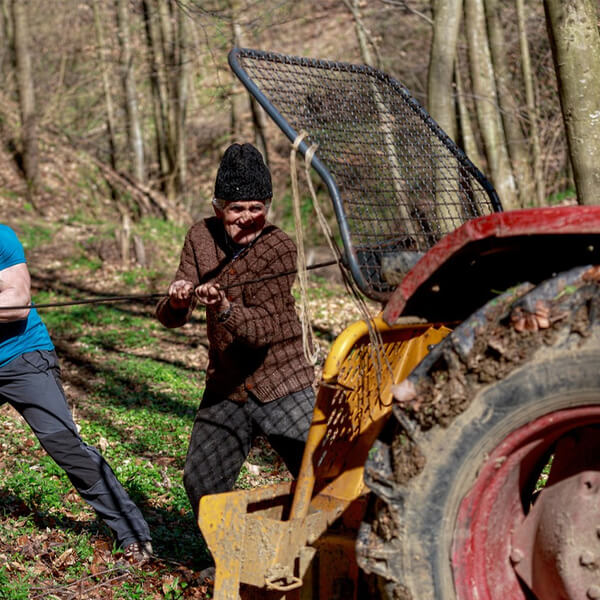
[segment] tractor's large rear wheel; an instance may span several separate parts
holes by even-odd
[[[380,440],[366,469],[367,477],[378,498],[372,521],[363,525],[358,544],[359,560],[364,569],[380,574],[389,596],[394,599],[475,600],[600,598],[600,332],[597,285],[587,271],[579,271],[525,293],[517,302],[510,296],[486,308],[442,342],[397,394],[403,402],[394,409],[402,424],[392,426]]]

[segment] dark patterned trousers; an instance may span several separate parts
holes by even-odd
[[[304,447],[311,421],[315,400],[314,390],[310,387],[264,404],[251,395],[246,403],[204,397],[197,413],[191,435],[184,471],[184,485],[195,514],[197,515],[199,501],[202,496],[231,490],[249,453],[254,436],[262,433],[282,458],[292,475],[296,477],[299,471]]]
[[[63,393],[56,354],[52,351],[35,351],[21,355],[0,368],[0,403],[9,402],[22,416],[31,428],[46,451],[65,472],[83,499],[89,503],[115,534],[118,545],[125,547],[135,541],[142,542],[150,540],[149,528],[141,513],[119,482],[114,473],[97,449],[84,443],[80,437]]]

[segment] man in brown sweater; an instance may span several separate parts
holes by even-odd
[[[166,327],[177,327],[186,323],[198,301],[206,306],[209,353],[205,392],[193,426],[184,471],[184,484],[195,514],[202,495],[229,490],[233,487],[256,434],[263,433],[283,459],[293,476],[297,475],[314,405],[313,370],[304,357],[301,328],[291,291],[294,279],[296,248],[291,239],[279,229],[265,220],[272,194],[271,177],[259,151],[250,144],[232,144],[224,154],[217,173],[213,203],[216,215],[194,224],[187,233],[178,270],[165,298],[157,305],[157,317]]]

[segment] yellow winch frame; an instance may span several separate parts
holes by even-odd
[[[382,343],[373,345],[366,321],[355,322],[339,335],[332,346],[325,363],[298,480],[245,491],[236,491],[203,497],[200,501],[198,524],[215,561],[216,571],[213,596],[215,600],[235,600],[239,598],[350,600],[357,599],[358,568],[354,556],[356,533],[365,509],[367,492],[363,480],[363,470],[369,451],[390,414],[392,402],[391,386],[404,380],[430,349],[450,332],[448,328],[431,324],[413,323],[389,326],[379,316],[370,322]]]

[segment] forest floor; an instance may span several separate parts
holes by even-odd
[[[48,328],[60,358],[64,388],[84,442],[99,448],[147,519],[153,535],[154,558],[140,568],[123,562],[109,531],[74,490],[68,479],[46,454],[19,415],[8,405],[0,406],[0,482],[0,599],[111,599],[210,598],[212,580],[202,571],[211,562],[194,520],[182,483],[182,470],[193,419],[203,391],[207,354],[207,343],[203,311],[197,309],[189,325],[170,331],[155,321],[153,300],[137,300],[122,303],[90,304],[39,311]],[[164,293],[174,271],[186,227],[150,218],[142,219],[133,226],[149,252],[146,267],[124,262],[119,258],[114,226],[90,212],[47,200],[41,213],[6,193],[0,199],[3,222],[17,230],[27,254],[36,304],[111,295]],[[322,363],[332,340],[360,315],[343,288],[328,279],[312,278],[309,295]],[[244,489],[290,479],[286,468],[264,439],[258,439],[242,470],[235,488]]]

